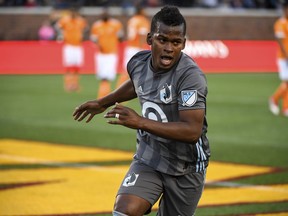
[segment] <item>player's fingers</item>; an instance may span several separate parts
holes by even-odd
[[[75,111],[73,114],[74,118],[74,120],[78,120],[82,113],[82,112]]]
[[[73,113],[73,116],[75,116],[80,113],[80,115],[83,111],[82,106],[81,104],[80,106],[76,107]]]
[[[90,113],[86,111],[81,115],[81,113],[78,118],[78,121],[82,121],[85,117],[86,119],[86,116]]]
[[[121,123],[121,121],[119,120],[108,120],[107,123],[116,125],[120,125]]]
[[[79,107],[76,107],[73,113],[73,117],[74,116],[79,112]]]
[[[86,120],[86,123],[90,122],[95,115],[96,114],[90,114],[89,118]]]
[[[106,118],[112,118],[119,117],[120,114],[121,116],[122,112],[121,108],[120,108],[115,107],[113,108],[107,112],[104,116]]]

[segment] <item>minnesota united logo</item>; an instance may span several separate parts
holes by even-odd
[[[160,91],[160,100],[165,103],[167,104],[168,103],[172,101],[172,97],[171,86],[172,85],[168,86],[167,82]]]
[[[190,90],[188,91],[182,91],[181,94],[182,99],[183,103],[182,105],[185,106],[189,106],[189,107],[194,105],[196,103],[197,99],[197,90]]]
[[[134,186],[138,178],[139,174],[135,174],[133,171],[133,173],[128,175],[124,180],[123,182],[123,186],[127,187],[132,186]]]

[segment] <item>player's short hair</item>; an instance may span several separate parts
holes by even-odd
[[[157,31],[157,23],[160,22],[166,24],[164,25],[173,26],[178,26],[182,24],[184,24],[184,31],[183,33],[185,36],[186,32],[186,22],[184,18],[177,7],[175,6],[165,6],[158,12],[153,16],[151,23],[151,32],[153,32]]]

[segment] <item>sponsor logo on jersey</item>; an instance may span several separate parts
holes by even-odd
[[[171,86],[172,85],[168,86],[167,82],[160,91],[160,100],[165,103],[167,104],[168,103],[172,101],[172,97]]]
[[[138,178],[139,174],[131,173],[133,174],[130,174],[124,179],[123,184],[124,187],[134,186]]]
[[[182,91],[181,94],[182,99],[183,103],[183,106],[189,106],[189,107],[194,105],[196,103],[197,99],[197,90],[190,90],[186,91]]]

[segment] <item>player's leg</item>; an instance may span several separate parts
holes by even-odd
[[[191,173],[181,176],[174,176],[164,175],[163,180],[164,190],[163,195],[161,198],[158,212],[158,216],[174,215],[189,216],[194,215],[197,206],[202,194],[205,181],[206,171],[207,170],[195,173]]]
[[[73,73],[70,72],[73,71],[73,67],[66,67],[64,77],[64,88],[66,92],[72,92],[73,90],[73,80],[74,78]]]
[[[97,66],[96,71],[97,76],[100,81],[99,85],[97,98],[100,98],[110,93],[112,89],[111,83],[116,77],[116,70],[117,58],[116,54],[104,54],[98,53],[97,57],[96,55]]]
[[[83,64],[84,60],[84,52],[82,47],[80,46],[77,46],[73,47],[73,65],[74,63],[73,72],[73,78],[72,85],[73,91],[78,91],[80,89],[79,78],[79,73],[80,69]]]
[[[284,94],[283,96],[282,111],[282,112],[284,116],[288,117],[288,81],[285,81],[284,84],[286,85],[286,89]]]
[[[73,67],[72,80],[72,84],[71,82],[72,90],[74,91],[78,91],[80,90],[79,77],[79,72],[80,68],[79,66],[75,66]]]
[[[99,82],[99,85],[97,98],[101,98],[107,95],[111,92],[111,85],[110,81],[109,81],[105,79],[101,79]]]
[[[121,194],[116,197],[116,200],[113,215],[117,215],[120,213],[123,215],[135,216],[139,215],[143,215],[148,211],[150,210],[151,206],[151,204],[146,200],[142,198],[135,195],[125,194]]]
[[[132,216],[148,214],[151,210],[151,208],[156,202],[162,194],[162,182],[161,175],[156,171],[150,167],[136,160],[134,160],[131,164],[130,168],[125,177],[118,191],[114,207],[115,215],[118,215],[115,213],[119,212],[122,214]]]
[[[121,86],[125,81],[129,79],[129,76],[126,70],[125,70],[120,73],[119,74],[116,86],[117,88]]]
[[[114,216],[129,216],[127,215],[117,211],[113,211],[112,214]]]
[[[62,49],[62,59],[63,65],[65,69],[64,79],[64,87],[65,91],[69,92],[72,91],[71,86],[73,82],[73,76],[71,72],[73,69],[73,58],[71,54],[71,46],[66,44],[65,44]]]
[[[278,87],[272,96],[270,97],[269,102],[269,108],[271,112],[275,115],[278,115],[280,112],[279,103],[281,99],[283,99],[286,89],[286,85],[283,81]],[[279,77],[281,81],[287,76],[288,76],[288,66],[286,60],[279,59],[277,63],[278,63]]]
[[[269,102],[269,108],[271,112],[275,115],[278,115],[280,112],[279,104],[280,100],[281,99],[283,98],[285,91],[285,86],[281,83],[276,90],[272,96],[270,97]]]

